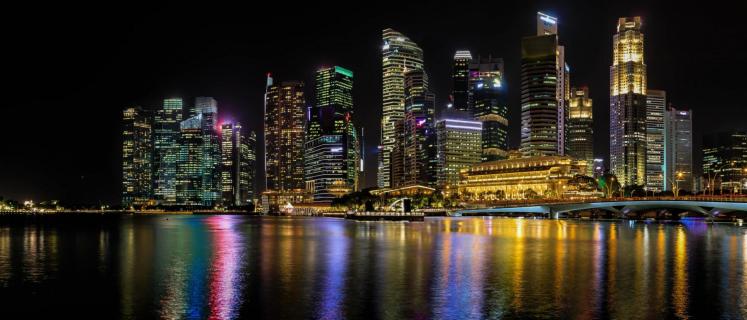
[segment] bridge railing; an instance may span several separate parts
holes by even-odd
[[[468,204],[476,205],[513,207],[514,206],[527,206],[546,205],[572,203],[590,203],[609,202],[632,201],[696,201],[719,202],[747,202],[747,195],[734,195],[732,196],[685,196],[675,197],[671,196],[665,197],[627,197],[605,198],[584,198],[542,199],[528,200],[530,199],[518,200],[503,200],[481,201],[468,202]]]

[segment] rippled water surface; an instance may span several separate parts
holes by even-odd
[[[331,218],[264,218],[237,216],[126,216],[120,217],[0,218],[0,319],[39,317],[158,318],[348,319],[352,318],[407,319],[560,318],[747,318],[747,240],[744,229],[729,225],[710,225],[697,221],[668,224],[486,218],[429,218],[423,223],[363,223]]]

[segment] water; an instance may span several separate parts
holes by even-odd
[[[744,229],[729,225],[710,226],[697,221],[674,224],[485,218],[429,218],[423,223],[363,223],[330,218],[263,218],[236,216],[127,216],[119,217],[83,217],[0,219],[0,319],[42,317],[149,318],[362,319],[606,318],[747,318],[747,240]]]

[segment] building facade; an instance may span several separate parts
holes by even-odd
[[[613,37],[613,64],[610,68],[610,170],[616,175],[623,186],[634,185],[644,186],[645,181],[647,141],[646,134],[646,96],[647,92],[646,67],[644,60],[644,37],[642,31],[642,21],[640,17],[619,18],[617,26],[617,31]]]
[[[265,165],[267,189],[274,190],[291,190],[304,188],[304,162],[303,157],[306,110],[305,106],[304,85],[301,81],[288,81],[269,86],[266,96],[265,135],[266,164]]]
[[[504,68],[503,59],[489,57],[485,58],[480,57],[470,65],[469,78],[470,91],[469,100],[469,109],[473,116],[482,123],[482,157],[482,161],[492,161],[506,158],[508,149],[508,108],[507,95],[504,83]]]
[[[705,188],[708,192],[713,193],[717,190],[724,193],[731,192],[738,192],[747,190],[747,132],[723,132],[704,136],[703,141],[703,175]]]
[[[585,161],[587,165],[587,170],[585,174],[588,176],[593,176],[594,149],[593,148],[593,115],[592,100],[589,96],[589,92],[587,87],[585,87],[571,90],[571,96],[568,102],[567,142],[568,151],[567,155],[576,159]]]
[[[154,196],[158,203],[167,205],[176,204],[176,175],[177,167],[176,163],[179,150],[178,140],[180,135],[180,125],[183,115],[183,102],[181,98],[170,98],[163,101],[162,108],[155,113],[154,126],[154,133],[153,176],[153,186]]]
[[[123,110],[123,133],[122,156],[122,203],[123,207],[147,205],[153,197],[152,170],[152,164],[153,146],[152,142],[153,128],[153,120],[152,113],[139,107],[130,107]]]
[[[423,70],[423,51],[417,44],[402,34],[392,29],[384,29],[382,33],[383,44],[382,49],[382,113],[381,146],[379,150],[377,181],[378,186],[383,188],[390,187],[391,154],[396,142],[396,135],[395,127],[397,122],[404,120],[405,106],[405,72],[409,70]]]
[[[522,41],[521,80],[521,138],[520,151],[525,156],[549,156],[558,154],[558,113],[559,105],[557,95],[558,85],[558,47],[556,34],[526,37]]]
[[[692,110],[678,109],[670,105],[665,112],[665,180],[666,191],[675,189],[693,191],[695,187],[693,177],[692,130]]]
[[[649,191],[660,192],[669,189],[664,182],[665,154],[664,125],[666,102],[666,92],[662,90],[658,90],[648,89],[646,97],[646,187]]]
[[[483,122],[474,120],[469,112],[455,110],[445,112],[436,123],[438,160],[437,185],[443,190],[450,190],[457,191],[460,177],[459,175],[461,170],[480,162],[483,154],[482,141]]]

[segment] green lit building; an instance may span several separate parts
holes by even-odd
[[[123,110],[123,133],[122,156],[122,204],[124,207],[145,205],[153,198],[152,170],[152,161],[153,149],[152,140],[153,128],[152,130],[153,121],[152,114],[146,110],[139,107],[130,107]]]
[[[358,181],[358,165],[360,157],[359,146],[356,129],[353,122],[353,100],[352,96],[353,80],[353,72],[342,67],[336,66],[319,69],[316,74],[315,88],[316,92],[316,103],[309,109],[304,156],[304,170],[306,188],[313,196],[315,202],[329,202],[338,195],[341,188],[351,191],[357,189]]]

